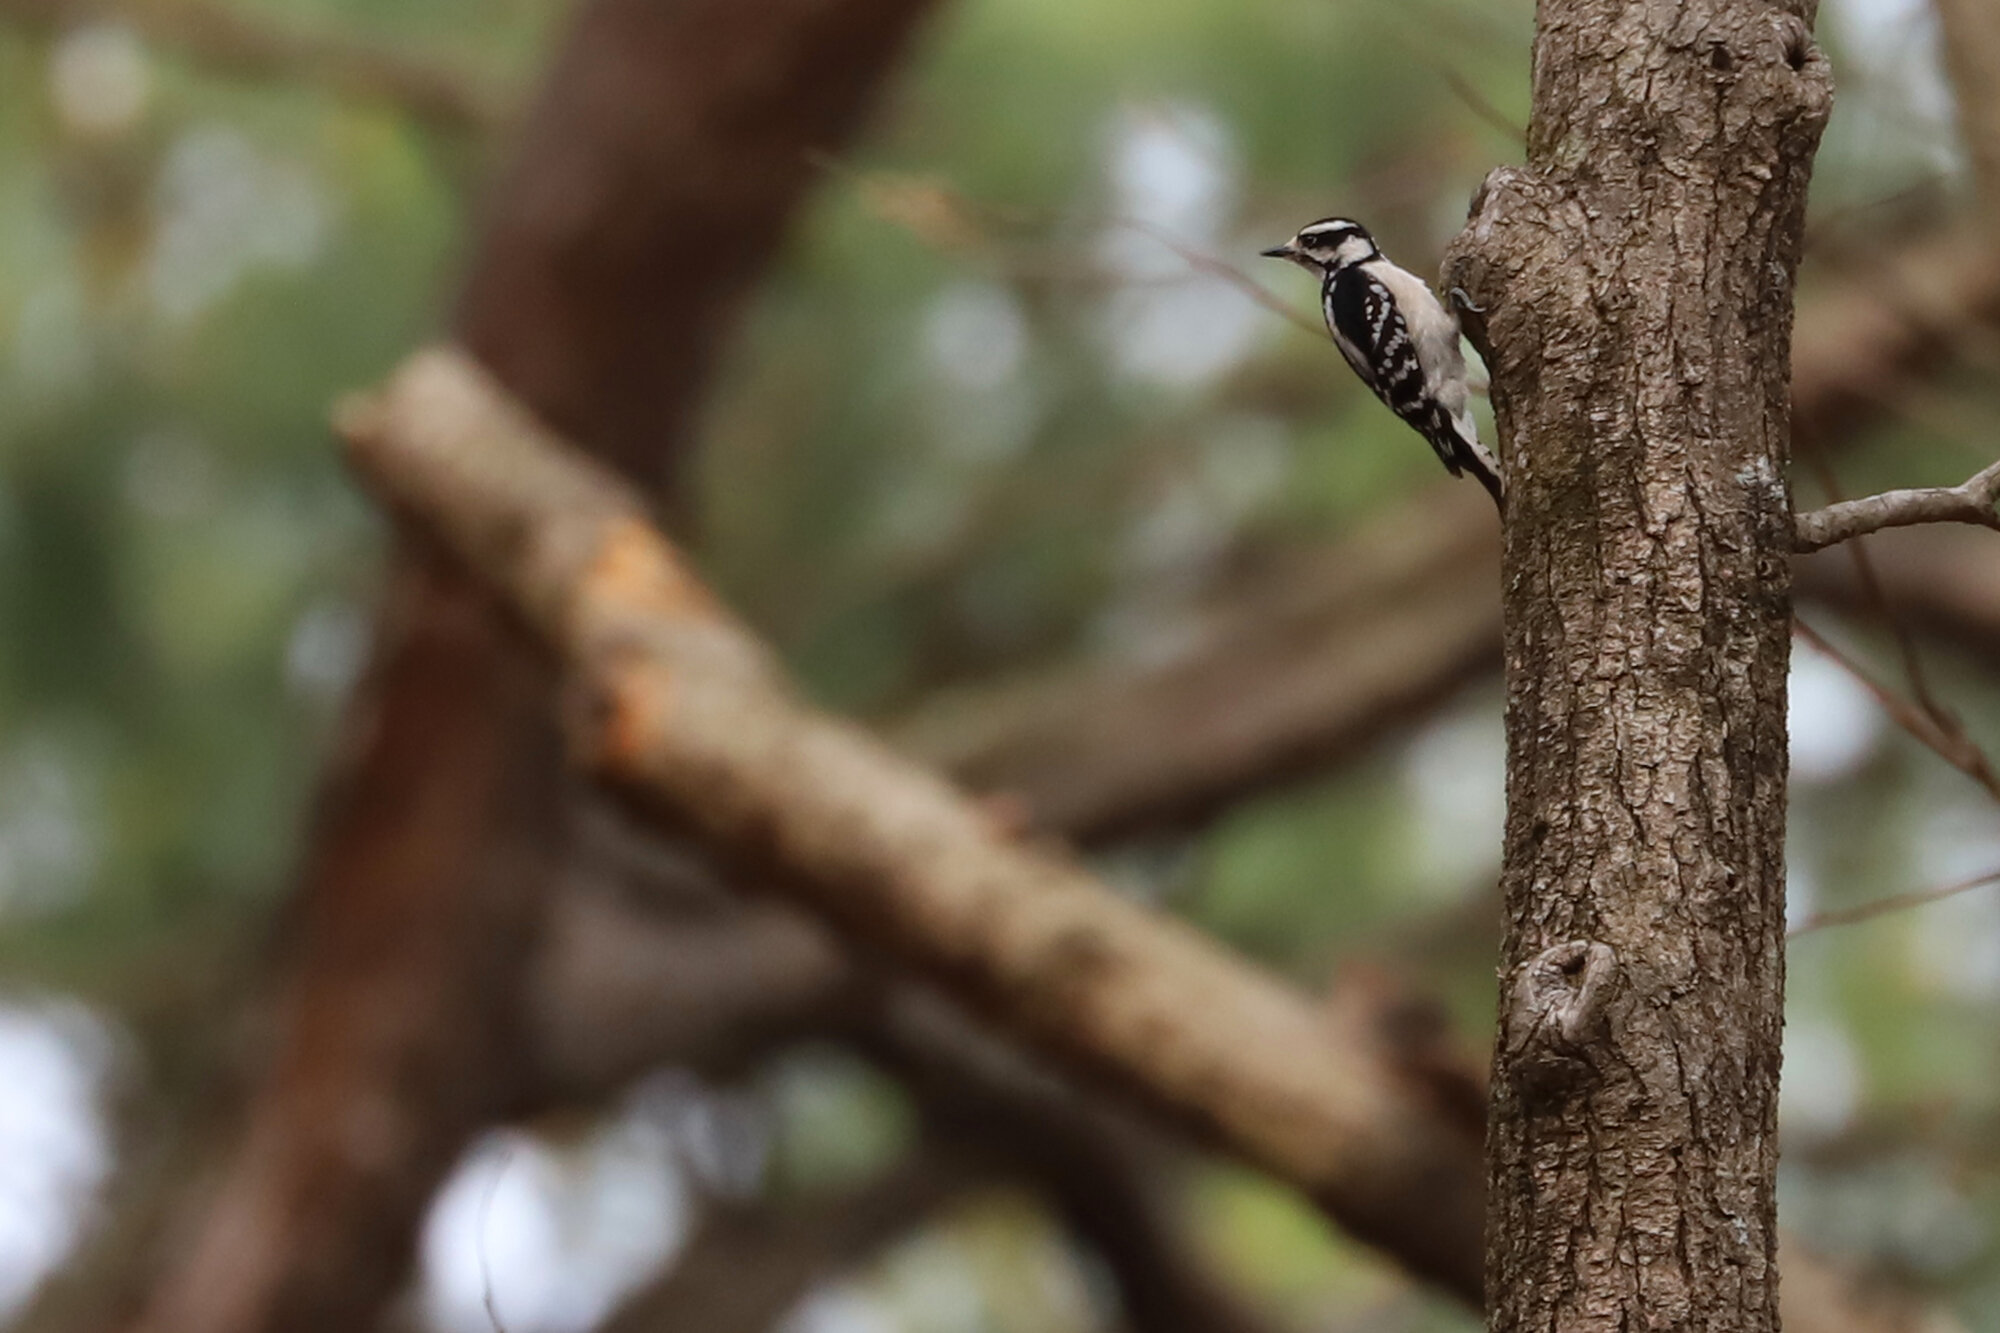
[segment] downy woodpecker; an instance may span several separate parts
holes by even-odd
[[[1503,508],[1503,487],[1496,461],[1480,443],[1471,411],[1458,321],[1422,279],[1386,260],[1369,233],[1356,222],[1334,217],[1309,224],[1284,245],[1263,251],[1264,256],[1289,260],[1320,277],[1323,314],[1334,343],[1363,382],[1403,420],[1426,438],[1454,477],[1469,470]]]

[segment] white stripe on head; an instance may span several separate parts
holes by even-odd
[[[1294,240],[1294,245],[1302,255],[1329,269],[1339,269],[1367,261],[1380,255],[1370,234],[1360,224],[1344,218],[1329,218],[1310,224],[1300,230]]]

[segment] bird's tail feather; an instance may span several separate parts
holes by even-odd
[[[1457,477],[1469,471],[1489,493],[1504,514],[1504,488],[1497,460],[1480,442],[1475,424],[1469,410],[1461,413],[1455,418],[1447,415],[1442,408],[1433,408],[1433,415],[1424,432],[1452,476]]]
[[[1461,461],[1464,470],[1470,471],[1491,496],[1501,513],[1505,514],[1505,499],[1504,486],[1496,460],[1482,447],[1475,443],[1467,446]]]

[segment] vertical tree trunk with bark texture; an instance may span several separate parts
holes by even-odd
[[[1509,755],[1504,978],[1489,1139],[1488,1304],[1494,1330],[1696,1330],[1719,1333],[1776,1329],[1775,1114],[1781,1030],[1790,540],[1788,362],[1795,273],[1810,166],[1832,97],[1828,66],[1811,41],[1812,0],[1541,0],[1528,166],[1492,174],[1446,267],[1479,307],[1511,489],[1504,560]]]

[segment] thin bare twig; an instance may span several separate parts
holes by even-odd
[[[1915,707],[1892,696],[1853,662],[1800,620],[1795,623],[1800,634],[1865,687],[1905,729],[1997,796],[1990,761],[1964,730],[1961,720],[1933,694],[1914,635],[1887,595],[1863,537],[1858,536],[1846,546],[1865,598],[1893,634]],[[1949,898],[2000,881],[2000,869],[1943,887],[1895,895],[1848,908],[1813,913],[1786,932],[1789,939],[1830,927],[1851,924]],[[1833,508],[1845,502],[1832,464],[1816,441],[1803,452],[1817,473]]]
[[[1441,60],[1431,62],[1433,68],[1449,89],[1476,117],[1508,138],[1515,144],[1524,145],[1528,139],[1525,128],[1504,113],[1473,86],[1469,80],[1454,67]]]
[[[1813,913],[1787,931],[1787,938],[1792,939],[1827,928],[1853,924],[1931,904],[2000,882],[2000,869],[1996,869],[1940,887],[1888,896],[1851,907]]]
[[[1865,538],[1857,538],[1845,546],[1867,602],[1893,635],[1912,697],[1942,732],[1970,745],[1959,718],[1942,704],[1932,690],[1916,639],[1909,625],[1887,595]],[[1815,439],[1805,452],[1820,479],[1830,504],[1846,500],[1830,459]]]
[[[1241,268],[1221,258],[1190,246],[1151,223],[1131,217],[1113,216],[1111,222],[1144,235],[1173,253],[1195,271],[1217,278],[1240,290],[1253,300],[1309,333],[1319,337],[1326,337],[1323,325],[1304,317],[1291,305],[1271,293]]]
[[[1882,684],[1854,660],[1795,615],[1794,631],[1862,685],[1899,727],[1981,785],[1990,794],[2000,801],[2000,781],[1984,751],[1958,728],[1947,713],[1948,725],[1943,725],[1924,710]]]
[[[822,155],[814,163],[862,192],[876,216],[906,230],[922,242],[940,251],[976,250],[998,255],[1011,273],[1023,267],[1008,253],[1020,249],[1016,241],[994,234],[1000,229],[1048,228],[1054,219],[975,200],[942,181],[880,171],[860,171],[835,158]],[[1247,270],[1222,257],[1195,247],[1148,221],[1126,215],[1106,214],[1094,219],[1100,225],[1132,230],[1167,249],[1195,272],[1224,281],[1264,307],[1313,335],[1324,336],[1324,329],[1251,277]],[[1064,271],[1096,279],[1114,278],[1100,266],[1067,265]]]
[[[2000,463],[1995,463],[1958,486],[1897,490],[1834,504],[1795,516],[1794,551],[1807,554],[1885,528],[1943,522],[1967,523],[2000,530],[2000,515],[1995,512],[1996,501],[2000,501]]]

